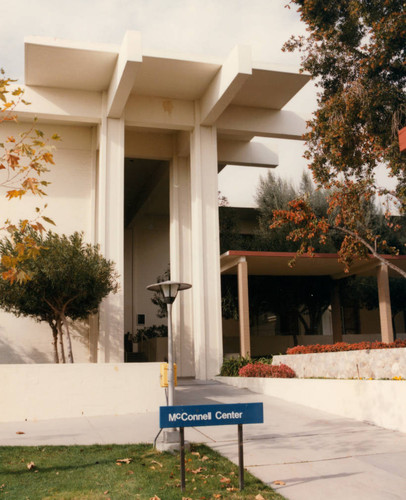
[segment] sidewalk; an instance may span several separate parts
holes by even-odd
[[[215,382],[203,383],[192,381],[183,381],[176,391],[176,404],[263,402],[265,424],[244,425],[244,464],[247,469],[290,500],[369,500],[404,499],[406,495],[406,434],[388,430],[352,420],[341,418],[305,407]],[[0,445],[38,445],[149,442],[153,441],[159,429],[158,411],[153,413],[118,416],[105,416],[16,423],[0,423]],[[205,443],[237,463],[238,459],[236,426],[217,426],[213,427],[185,428],[185,436],[188,441]],[[273,481],[283,481],[285,485],[274,485]]]

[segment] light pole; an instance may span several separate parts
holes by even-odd
[[[168,319],[168,405],[173,406],[175,402],[174,397],[174,375],[173,352],[172,325],[172,305],[176,298],[178,292],[184,290],[191,288],[191,284],[177,282],[175,281],[165,281],[147,286],[148,290],[161,293],[163,301],[167,305]]]

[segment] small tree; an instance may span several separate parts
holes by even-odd
[[[26,258],[23,263],[24,271],[31,274],[31,279],[24,283],[0,280],[0,308],[19,316],[28,316],[40,321],[45,321],[50,325],[53,334],[54,356],[55,362],[65,362],[64,341],[64,333],[66,338],[69,362],[73,362],[73,356],[68,319],[72,320],[85,319],[91,314],[96,312],[102,299],[112,292],[117,292],[117,275],[114,269],[114,264],[100,255],[98,246],[83,243],[83,234],[76,232],[72,236],[58,235],[49,231],[45,236],[30,230],[30,236],[34,241],[39,250],[35,258]],[[0,242],[0,252],[3,257],[13,257],[16,251],[14,246],[26,237],[20,230],[13,233],[13,240],[6,238]],[[57,341],[59,337],[59,352]]]

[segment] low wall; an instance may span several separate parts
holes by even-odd
[[[160,405],[166,405],[164,390],[160,385],[160,363],[79,364],[34,364],[0,365],[0,397],[1,405],[0,418],[1,422],[57,418],[78,417],[84,415],[109,415],[156,411]]]
[[[296,375],[300,378],[322,377],[325,378],[356,379],[361,378],[367,379],[371,378],[376,379],[391,379],[394,377],[401,377],[406,379],[406,348],[397,348],[395,349],[379,349],[321,353],[289,355],[278,355],[273,357],[273,364],[278,365],[282,363],[287,365],[295,371]]]
[[[290,347],[294,347],[294,339],[292,335],[257,335],[251,334],[251,355],[256,356],[283,353]],[[332,335],[298,335],[297,338],[298,345],[327,344],[333,344],[334,340]],[[381,341],[381,334],[348,334],[342,336],[342,342],[355,343],[367,341]],[[234,336],[223,337],[224,353],[239,353],[240,347],[240,340],[237,334]],[[406,333],[397,334],[397,339],[406,339]]]
[[[285,379],[234,377],[215,377],[221,382],[241,388],[246,388],[254,392],[280,398],[284,400],[335,414],[341,416],[371,423],[389,429],[406,432],[406,381],[378,380],[345,380],[311,379]]]

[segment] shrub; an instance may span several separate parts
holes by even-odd
[[[351,344],[343,342],[332,344],[320,345],[320,344],[304,346],[298,346],[287,349],[286,354],[300,354],[313,353],[334,352],[358,350],[378,349],[402,348],[406,347],[406,340],[401,340],[399,339],[391,343],[386,343],[378,341],[371,342],[367,341]]]
[[[295,372],[291,368],[284,364],[276,365],[275,366],[257,362],[259,363],[250,363],[243,367],[239,371],[239,376],[244,377],[253,377],[276,378],[292,378],[296,377]]]
[[[135,337],[135,342],[139,342],[143,340],[146,340],[159,337],[168,337],[168,329],[167,325],[154,325],[149,327],[145,327],[137,330]]]
[[[232,376],[236,377],[239,376],[239,370],[246,365],[252,361],[249,357],[245,357],[239,356],[238,358],[234,358],[224,359],[220,372],[220,376]]]

